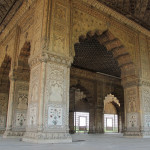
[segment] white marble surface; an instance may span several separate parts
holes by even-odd
[[[0,150],[43,150],[149,150],[150,148],[150,139],[134,138],[126,138],[124,137],[120,134],[113,134],[108,135],[100,134],[93,135],[95,134],[84,134],[80,135],[76,134],[77,135],[72,135],[73,141],[72,143],[66,144],[34,144],[23,142],[18,139],[3,139],[1,135],[0,140]]]

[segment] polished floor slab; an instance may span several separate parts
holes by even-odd
[[[21,141],[19,140],[21,139],[10,139],[12,138],[3,139],[1,135],[0,138],[0,150],[150,150],[150,139],[134,138],[126,138],[121,135],[123,134],[74,134],[76,135],[72,135],[73,141],[72,143],[66,144],[36,144],[28,143]]]

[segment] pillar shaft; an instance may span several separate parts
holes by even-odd
[[[27,130],[23,138],[23,141],[26,141],[36,143],[61,143],[72,142],[71,138],[69,134],[68,120],[69,116],[69,88],[70,68],[68,65],[69,60],[62,59],[60,56],[59,59],[55,59],[55,57],[51,55],[47,54],[43,54],[39,56],[38,60],[40,60],[34,64],[31,63],[35,61],[30,62],[31,66],[30,84],[29,91],[29,98],[27,118],[27,126],[26,130]]]
[[[150,95],[149,84],[144,84],[146,83],[142,81],[144,80],[139,80],[136,84],[128,86],[125,86],[124,90],[125,96],[125,131],[124,135],[127,136],[135,136],[146,137],[150,136],[150,128],[149,124],[150,120],[150,110],[149,112],[150,101],[149,103]],[[147,83],[149,83],[148,81]]]

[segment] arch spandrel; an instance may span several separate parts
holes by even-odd
[[[127,77],[132,76],[136,77],[138,71],[136,66],[133,60],[131,55],[130,54],[127,49],[121,41],[117,38],[108,30],[107,30],[103,32],[97,30],[97,31],[94,32],[94,31],[87,32],[86,35],[81,35],[78,40],[79,42],[77,43],[81,43],[87,40],[87,39],[94,38],[102,45],[108,50],[106,51],[111,51],[113,55],[113,58],[117,61],[118,65],[118,66],[121,70],[121,78],[123,79]]]
[[[86,34],[90,31],[94,32],[98,31],[102,33],[103,32],[107,30],[108,30],[117,38],[121,41],[126,48],[130,55],[134,63],[137,64],[138,60],[137,61],[138,58],[136,50],[138,50],[138,33],[136,33],[136,31],[131,30],[131,29],[123,24],[116,21],[111,17],[112,18],[109,17],[105,14],[101,12],[97,11],[96,11],[88,6],[80,6],[79,8],[78,4],[74,3],[73,2],[72,15],[73,13],[72,24],[72,41],[70,54],[75,57],[74,44],[79,42],[79,37],[82,36],[86,36]]]

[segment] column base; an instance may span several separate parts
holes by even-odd
[[[19,131],[14,131],[6,130],[3,135],[3,138],[19,138],[23,137],[23,136],[25,132]]]
[[[150,131],[141,132],[139,131],[140,132],[136,131],[128,131],[124,132],[124,135],[122,136],[127,137],[140,138],[150,138]]]
[[[69,133],[51,133],[35,132],[26,132],[23,138],[22,137],[22,141],[26,142],[35,143],[41,144],[44,143],[42,144],[47,143],[70,143],[72,142],[72,138]]]

